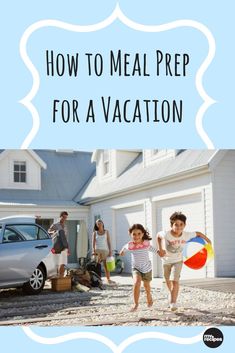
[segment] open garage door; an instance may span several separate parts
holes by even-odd
[[[186,215],[187,219],[186,231],[201,231],[203,234],[205,231],[205,214],[204,205],[201,193],[190,195],[183,197],[179,197],[162,201],[156,203],[156,216],[157,232],[161,230],[168,230],[170,227],[169,217],[176,211],[180,211]],[[199,270],[192,270],[184,265],[181,275],[181,279],[203,278],[206,277],[206,266]],[[158,257],[157,262],[157,272],[158,276],[162,277],[162,270],[161,261]]]
[[[143,205],[139,205],[132,207],[119,209],[115,211],[115,225],[116,243],[116,247],[118,251],[120,251],[124,244],[125,244],[130,241],[130,237],[128,231],[129,227],[133,225],[135,223],[140,223],[144,225],[145,227],[144,212]],[[127,252],[125,256],[123,258],[125,265],[125,267],[124,272],[129,273],[133,272],[132,271],[131,264],[131,257],[129,253]]]

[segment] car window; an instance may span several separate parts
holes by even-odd
[[[14,230],[9,227],[6,227],[4,233],[3,239],[3,243],[16,242],[18,242],[24,240],[20,234],[19,234]]]
[[[37,228],[39,229],[38,238],[39,239],[48,239],[49,237],[47,232],[41,228]]]
[[[26,240],[30,240],[47,239],[48,237],[47,233],[36,225],[30,224],[26,224],[24,225],[15,225],[13,226],[15,231],[19,232],[24,238]]]

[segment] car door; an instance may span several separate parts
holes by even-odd
[[[48,255],[52,247],[52,242],[49,236],[42,228],[35,224],[8,224],[2,231],[2,240],[0,244],[0,286],[5,286],[21,284],[29,280],[34,271],[42,260]]]

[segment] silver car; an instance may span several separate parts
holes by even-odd
[[[41,292],[44,286],[45,280],[56,275],[57,271],[53,253],[51,252],[52,246],[52,241],[48,233],[40,226],[36,224],[36,218],[27,216],[14,216],[0,219],[0,288],[21,287],[29,294],[37,294]]]

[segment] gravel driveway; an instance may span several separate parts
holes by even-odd
[[[117,286],[106,286],[104,290],[97,289],[95,288],[86,293],[81,293],[76,291],[68,292],[52,292],[49,283],[41,294],[36,296],[24,296],[20,290],[0,290],[0,325],[18,325],[33,324],[45,326],[65,326],[69,325],[96,326],[106,325],[113,326],[190,326],[197,325],[201,326],[220,325],[235,325],[235,293],[215,291],[187,286],[181,286],[179,297],[177,312],[171,312],[168,308],[167,291],[161,288],[159,280],[156,285],[154,282],[152,291],[154,302],[152,309],[147,308],[144,291],[142,289],[139,310],[133,313],[129,312],[132,302],[132,287],[130,278],[126,278],[116,277]]]

